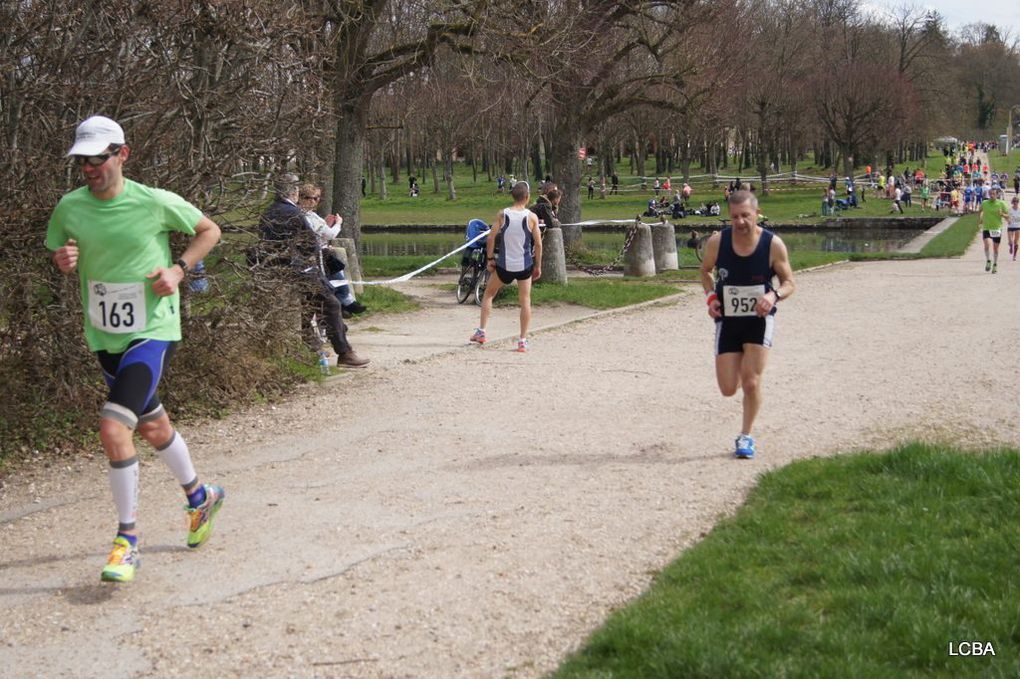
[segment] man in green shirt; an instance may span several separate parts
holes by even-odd
[[[134,578],[139,561],[136,521],[140,467],[134,443],[135,430],[154,447],[183,487],[188,500],[189,526],[188,547],[198,547],[209,538],[213,520],[226,494],[220,486],[199,483],[187,444],[173,426],[157,395],[158,383],[181,336],[179,287],[189,269],[205,257],[220,238],[220,228],[177,194],[136,183],[123,177],[123,166],[131,154],[120,125],[108,118],[94,115],[77,126],[75,141],[67,156],[73,156],[87,185],[63,196],[50,217],[45,244],[53,253],[53,261],[63,274],[79,273],[86,343],[96,355],[110,391],[100,414],[100,438],[109,462],[109,479],[119,521],[114,547],[100,576],[103,581],[128,582]],[[173,230],[193,237],[176,262],[171,255],[168,238]]]
[[[997,274],[997,262],[1002,233],[1003,220],[1008,218],[1009,209],[1006,203],[1002,199],[1001,189],[995,187],[991,192],[991,200],[987,200],[980,203],[978,224],[981,229],[986,259],[985,271]],[[993,252],[994,260],[990,258],[990,248]]]

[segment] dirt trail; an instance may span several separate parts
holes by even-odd
[[[919,437],[958,440],[969,446],[1020,445],[1011,347],[1020,333],[1020,263],[1004,261],[997,275],[985,274],[979,245],[959,260],[848,264],[798,275],[799,293],[781,306],[757,435],[762,450],[757,461],[737,462],[728,454],[739,425],[739,401],[722,399],[715,388],[711,351],[712,328],[698,293],[535,333],[529,355],[512,353],[509,342],[467,347],[477,310],[448,303],[414,315],[358,324],[352,336],[357,350],[376,359],[375,368],[304,390],[285,404],[253,410],[220,422],[183,428],[203,475],[226,485],[228,497],[211,543],[195,553],[185,549],[179,493],[165,469],[147,452],[142,472],[143,568],[132,586],[107,587],[97,582],[114,519],[101,457],[8,477],[0,495],[0,529],[6,549],[0,560],[0,667],[12,676],[100,676],[115,667],[165,676],[202,671],[231,676],[537,676],[551,669],[614,609],[640,593],[659,569],[737,507],[760,473],[793,460]],[[582,315],[576,308],[536,311],[537,325]],[[513,336],[516,310],[498,311],[494,334]]]

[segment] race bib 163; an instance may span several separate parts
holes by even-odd
[[[146,330],[146,315],[144,287],[142,283],[112,283],[89,281],[89,317],[94,328],[111,333],[131,333]]]

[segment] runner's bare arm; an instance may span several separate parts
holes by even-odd
[[[778,296],[785,300],[795,292],[796,286],[790,261],[787,248],[784,242],[778,236],[774,236],[771,244],[770,253],[773,269],[776,273],[779,280],[779,285],[775,288],[778,292]]]
[[[181,256],[190,270],[203,259],[220,240],[221,231],[218,225],[210,219],[203,215],[195,227],[195,235]],[[175,263],[172,267],[158,267],[146,277],[153,280],[153,292],[160,296],[173,295],[186,273]]]
[[[534,250],[533,254],[534,258],[533,273],[532,278],[537,281],[541,276],[541,267],[543,247],[541,231],[539,224],[537,215],[532,212],[529,216],[529,223],[534,239]]]
[[[494,250],[497,236],[503,225],[503,214],[501,211],[494,222],[492,227],[489,231],[486,241],[486,265],[490,270],[494,270],[495,264],[493,260],[494,256]]]
[[[718,256],[721,236],[719,231],[711,235],[706,243],[700,271],[702,286],[707,296],[708,315],[714,319],[721,318],[721,304],[719,300],[714,298],[714,281],[713,274]]]
[[[215,245],[219,242],[221,235],[220,226],[204,215],[195,226],[195,235],[181,256],[191,270],[199,261],[205,258]]]

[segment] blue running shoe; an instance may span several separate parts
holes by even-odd
[[[735,457],[738,459],[753,459],[756,452],[755,443],[752,437],[742,434],[735,439]]]

